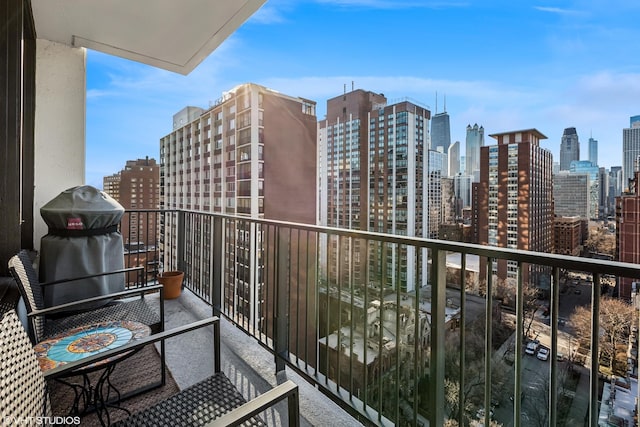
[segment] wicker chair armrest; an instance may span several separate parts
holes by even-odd
[[[139,266],[137,267],[133,267],[122,269],[115,270],[107,272],[97,273],[89,275],[80,276],[39,283],[40,287],[45,287],[58,284],[89,279],[97,277],[105,276],[109,275],[120,274],[137,271],[143,272],[145,267]]]
[[[207,424],[206,427],[213,427],[236,426],[255,416],[284,399],[288,398],[288,416],[289,426],[295,427],[299,426],[299,400],[298,387],[292,380],[287,381],[254,398],[243,405],[229,412]]]
[[[43,372],[45,379],[54,378],[63,376],[83,367],[100,361],[109,358],[135,350],[141,349],[144,346],[207,326],[214,325],[214,334],[219,335],[219,317],[210,317],[205,319],[148,336],[139,340],[132,341],[127,344],[81,359],[77,361],[62,365]],[[215,357],[219,359],[219,348],[215,348]]]
[[[132,289],[115,293],[107,294],[80,300],[46,308],[32,311],[27,314],[28,317],[50,314],[62,311],[66,311],[74,308],[79,305],[108,299],[113,299],[131,296],[153,292],[160,291],[160,303],[164,304],[164,291],[162,285],[152,285],[144,287]]]

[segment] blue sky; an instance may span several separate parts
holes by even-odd
[[[541,144],[552,152],[558,162],[560,138],[565,127],[576,127],[581,143],[581,159],[587,159],[589,135],[599,141],[599,166],[622,165],[622,129],[629,126],[629,116],[640,114],[640,61],[638,53],[640,3],[624,0],[527,1],[369,0],[270,0],[187,77],[92,51],[87,55],[87,183],[102,188],[102,177],[119,171],[130,158],[159,157],[159,139],[171,131],[172,115],[187,105],[206,107],[224,92],[241,83],[254,82],[292,96],[298,96],[316,101],[318,119],[325,118],[326,100],[342,94],[344,86],[384,93],[390,101],[407,97],[429,106],[436,113],[436,91],[439,95],[438,112],[442,112],[444,94],[451,121],[451,137],[464,145],[466,124],[484,125],[486,146],[494,141],[487,134],[535,127],[549,138]]]

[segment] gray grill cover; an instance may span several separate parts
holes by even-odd
[[[91,186],[78,186],[65,191],[43,206],[40,211],[42,217],[49,228],[49,233],[42,238],[39,268],[40,280],[44,282],[105,272],[124,268],[124,253],[122,236],[116,229],[125,211],[118,202],[105,193]],[[56,285],[44,288],[44,300],[47,307],[124,290],[124,273]],[[104,301],[92,306],[102,305]]]

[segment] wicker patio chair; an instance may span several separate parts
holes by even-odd
[[[141,267],[76,278],[45,283],[40,283],[36,272],[27,252],[23,250],[9,260],[9,269],[17,285],[26,307],[31,339],[34,345],[43,340],[71,329],[102,322],[127,320],[140,322],[150,327],[152,334],[164,331],[164,293],[162,285],[144,286],[121,292],[99,296],[57,306],[45,308],[42,288],[60,283],[67,283],[101,275],[120,274],[124,275],[127,271],[143,270]],[[163,340],[160,344],[160,378],[122,396],[123,400],[166,384],[166,363],[165,344]],[[159,291],[159,308],[155,311],[143,296],[147,293]],[[85,303],[109,300],[107,305],[87,310]],[[84,306],[81,311],[71,311],[78,307]],[[62,315],[53,317],[62,310]]]
[[[205,425],[209,426],[266,425],[258,414],[287,398],[288,410],[286,421],[290,426],[299,427],[299,407],[298,386],[289,380],[246,403],[240,394],[220,370],[219,318],[210,318],[144,338],[84,359],[54,368],[42,373],[27,335],[15,312],[11,309],[0,320],[0,402],[5,420],[21,420],[36,416],[51,416],[51,408],[47,394],[45,378],[53,378],[103,359],[135,350],[158,340],[167,339],[198,328],[213,325],[214,331],[214,371],[213,376],[155,405],[114,425],[175,426]],[[212,354],[206,353],[208,359]]]
[[[123,275],[127,272],[138,270],[143,271],[142,267],[120,270],[78,278],[74,278],[45,283],[40,283],[36,272],[27,252],[23,250],[9,260],[9,269],[17,284],[25,303],[34,344],[44,339],[70,329],[100,322],[126,320],[136,321],[148,325],[154,333],[162,331],[164,323],[163,296],[162,285],[145,286],[121,292],[99,296],[57,306],[44,308],[43,287],[76,281],[80,287],[82,280],[105,275],[119,274]],[[144,293],[160,291],[160,302],[158,310],[154,310],[144,298]],[[77,307],[83,307],[87,302],[110,301],[106,305],[88,310],[72,311]]]

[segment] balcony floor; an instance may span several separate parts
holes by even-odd
[[[275,365],[273,355],[267,351],[252,338],[223,318],[221,322],[221,349],[222,369],[244,396],[248,399],[265,391],[277,384],[279,379],[291,379],[299,386],[301,422],[301,426],[363,426],[358,421],[292,370],[288,368],[281,378],[275,376]],[[181,389],[189,386],[210,375],[213,368],[213,361],[205,355],[211,353],[213,346],[211,329],[190,332],[167,342],[167,363],[172,375]],[[165,301],[165,330],[211,316],[212,308],[186,289],[179,298]],[[280,425],[279,413],[269,413],[266,417],[269,425]],[[286,414],[286,408],[282,403],[278,412]]]

